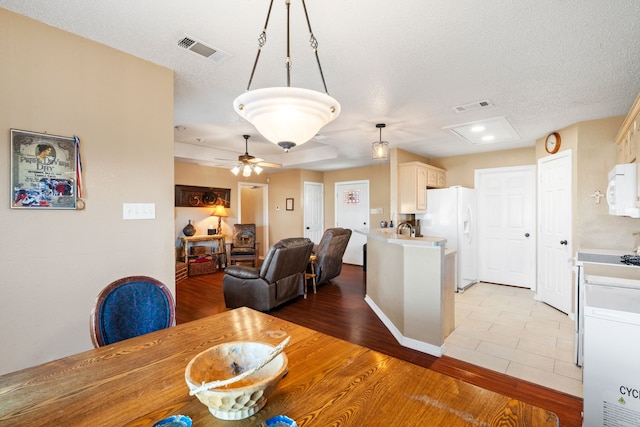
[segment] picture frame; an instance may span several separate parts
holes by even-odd
[[[294,198],[286,198],[286,211],[293,211],[294,209]]]
[[[10,208],[15,209],[47,210],[54,209],[77,209],[77,163],[78,147],[74,138],[33,132],[15,129],[10,129],[10,165],[11,173],[10,186],[11,195]]]
[[[179,185],[175,185],[175,207],[214,207],[217,205],[221,205],[226,208],[230,208],[231,194],[231,189],[208,187],[191,186]]]

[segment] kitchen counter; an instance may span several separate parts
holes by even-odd
[[[430,237],[426,236],[416,237],[412,237],[405,235],[399,235],[396,228],[379,228],[377,229],[359,229],[353,230],[357,233],[363,234],[370,238],[387,241],[388,243],[401,244],[410,244],[430,246],[444,246],[446,239],[439,237]]]
[[[395,228],[388,229],[361,229],[353,231],[367,236],[367,271],[366,280],[367,286],[365,300],[401,345],[437,356],[444,354],[444,339],[455,329],[455,277],[456,251],[445,249],[446,239],[435,237],[413,237],[398,235]]]

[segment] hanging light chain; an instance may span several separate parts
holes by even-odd
[[[312,31],[305,0],[301,0],[303,7],[308,28],[310,35],[310,45],[314,52],[325,93],[329,94],[327,87],[318,52],[318,41]],[[267,40],[267,36],[266,32],[274,0],[271,0],[268,11],[263,30],[258,38],[259,46],[246,90],[250,90],[262,49],[266,44]],[[287,87],[291,87],[291,75],[292,63],[290,53],[290,0],[285,0],[287,17],[287,35],[287,50],[285,64],[287,75]]]
[[[267,35],[266,33],[268,25],[273,4],[273,0],[271,0],[268,11],[263,30],[258,38],[259,46],[254,63],[248,84],[246,90],[249,91],[251,87],[252,82],[256,69],[262,49],[267,41]]]
[[[302,0],[302,3],[310,35],[310,43],[312,48],[313,48],[316,59],[325,93],[329,94],[326,84],[317,49],[318,45],[318,42],[313,33],[310,22],[305,1],[306,0]]]
[[[285,64],[287,72],[287,87],[291,86],[290,82],[291,80],[291,68],[292,68],[290,52],[290,0],[285,0],[286,8],[286,38],[287,42],[286,51],[286,57]]]

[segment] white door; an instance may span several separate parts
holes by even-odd
[[[305,225],[304,235],[315,243],[319,243],[321,239],[324,229],[323,225],[324,223],[324,186],[322,183],[312,182],[304,182],[304,204],[303,208],[304,212],[304,227]]]
[[[538,161],[538,216],[539,220],[538,255],[538,279],[537,298],[567,314],[571,312],[572,298],[572,271],[573,267],[571,238],[572,234],[572,155],[570,149],[554,155],[543,158]]]
[[[478,242],[479,280],[501,284],[505,284],[535,289],[536,263],[535,190],[536,181],[535,165],[475,170],[475,187],[477,191],[478,213]]]
[[[335,226],[339,227],[348,228],[352,230],[365,228],[369,228],[369,180],[364,181],[339,182],[335,184],[335,214],[336,222]],[[366,242],[366,237],[358,233],[352,233],[347,248],[343,257],[343,262],[348,264],[363,265],[363,246]]]

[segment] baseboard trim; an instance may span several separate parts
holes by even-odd
[[[366,294],[365,301],[370,307],[391,333],[400,345],[428,354],[438,357],[441,357],[445,352],[445,345],[437,346],[421,341],[406,337],[399,330],[370,297]]]

